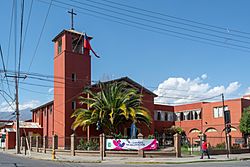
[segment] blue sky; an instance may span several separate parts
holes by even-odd
[[[249,65],[250,59],[250,49],[248,49],[250,38],[250,22],[248,18],[250,14],[250,1],[244,0],[191,0],[187,1],[175,0],[111,0],[107,1],[99,0],[81,0],[82,4],[76,3],[77,0],[53,0],[39,45],[29,72],[53,75],[53,44],[52,40],[61,30],[70,28],[70,17],[66,10],[73,8],[77,13],[75,20],[75,30],[82,32],[86,32],[95,38],[91,41],[92,48],[101,56],[100,60],[92,56],[92,80],[96,81],[107,78],[111,79],[128,76],[161,96],[176,97],[178,98],[158,98],[159,102],[164,103],[187,102],[195,97],[202,99],[222,93],[226,93],[226,98],[240,97],[250,91]],[[28,71],[49,6],[51,0],[34,0],[22,57],[21,66],[21,71]],[[20,99],[21,106],[35,106],[53,99],[52,91],[53,83],[34,80],[27,78],[21,82],[47,85],[43,87],[20,84]],[[5,64],[9,55],[7,69],[14,70],[14,32],[12,28],[12,37],[10,41],[10,50],[8,56],[8,48],[11,17],[12,1],[8,0],[1,0],[0,5],[0,18],[1,22],[0,41],[4,55]],[[214,45],[197,42],[197,38],[190,40],[184,39],[183,33],[208,39]],[[25,1],[24,25],[24,31],[27,25],[28,14],[32,0]],[[163,16],[168,15],[197,22],[224,28],[220,29],[195,23]],[[20,1],[18,1],[18,42],[20,31]],[[151,13],[115,4],[113,2],[124,4],[145,10],[152,11]],[[173,21],[199,26],[203,29],[176,24]],[[237,49],[230,49],[225,47],[236,47],[229,44],[245,47],[243,52]],[[6,104],[4,99],[0,97],[1,108],[6,111]],[[6,82],[2,82],[0,88],[8,91]],[[202,34],[185,31],[181,28],[203,32]],[[118,7],[128,10],[136,11],[138,14],[119,10]],[[218,40],[223,47],[214,46],[215,42],[210,40]],[[180,36],[181,38],[168,35],[166,33]],[[11,85],[11,96],[15,88]],[[169,29],[178,33],[169,33]],[[129,20],[128,22],[113,17]],[[203,30],[204,28],[212,29],[212,31]],[[121,24],[110,20],[124,22]],[[92,13],[87,10],[96,11],[96,13]],[[235,30],[246,33],[235,32],[231,30]],[[145,14],[139,16],[138,12]],[[180,27],[174,28],[167,25]],[[162,13],[157,15],[153,12]],[[139,25],[143,28],[134,27]],[[120,16],[117,12],[124,14]],[[68,3],[63,4],[57,1]],[[116,6],[116,9],[109,6]],[[203,35],[208,33],[213,35]],[[165,21],[168,19],[173,22]]]

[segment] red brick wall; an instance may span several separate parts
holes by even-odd
[[[16,144],[16,133],[14,132],[7,132],[6,135],[6,139],[5,143],[6,145],[6,149],[14,149]]]
[[[163,134],[163,129],[169,128],[170,127],[174,125],[174,121],[164,121],[154,120],[154,128],[157,132],[161,134],[162,132]],[[163,111],[174,112],[174,107],[172,106],[165,105],[155,104],[154,107],[154,111],[157,110]],[[154,115],[152,118],[154,119]]]

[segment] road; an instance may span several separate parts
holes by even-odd
[[[171,167],[175,166],[182,167],[202,167],[200,166],[207,167],[212,167],[210,166],[217,167],[236,167],[234,166],[241,167],[249,167],[250,165],[250,161],[239,161],[223,162],[199,163],[185,164],[175,165],[171,164],[167,164],[141,165],[136,165],[130,164],[132,165],[116,164],[112,164],[104,162],[102,163],[89,163],[91,164],[83,163],[74,163],[54,162],[50,161],[38,160],[31,159],[19,157],[12,155],[0,153],[0,167],[127,167],[131,166],[142,167],[147,167],[160,166],[158,167],[164,166]]]

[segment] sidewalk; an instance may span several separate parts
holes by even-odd
[[[56,159],[54,160],[51,159],[52,155],[48,153],[46,154],[34,152],[31,152],[31,155],[24,155],[24,153],[16,155],[15,150],[9,150],[3,151],[1,150],[0,152],[17,156],[33,159],[47,160],[64,162],[85,163],[103,163],[110,164],[108,163],[117,164],[178,164],[189,163],[210,162],[230,161],[245,160],[250,160],[250,153],[246,154],[231,154],[229,160],[226,155],[214,155],[210,157],[212,158],[208,160],[206,156],[205,159],[200,159],[200,157],[198,156],[190,156],[178,158],[173,157],[159,158],[152,158],[130,157],[104,157],[104,161],[101,161],[100,156],[74,156],[66,155],[60,154],[62,155],[56,155]]]

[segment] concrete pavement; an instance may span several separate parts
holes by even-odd
[[[49,161],[47,160],[55,161],[64,162],[85,163],[95,163],[116,164],[179,164],[190,163],[211,162],[229,161],[246,160],[250,160],[250,153],[244,154],[231,154],[229,158],[229,160],[226,155],[215,155],[211,156],[211,159],[207,159],[207,157],[203,158],[205,159],[200,159],[200,156],[187,156],[179,158],[172,157],[152,158],[130,157],[104,157],[104,159],[102,162],[100,156],[73,156],[61,154],[56,154],[56,159],[52,160],[52,156],[50,152],[45,154],[43,153],[31,152],[31,155],[24,155],[24,153],[16,155],[15,150],[4,150],[6,151],[1,150],[0,152],[28,158],[35,159],[44,160]]]

